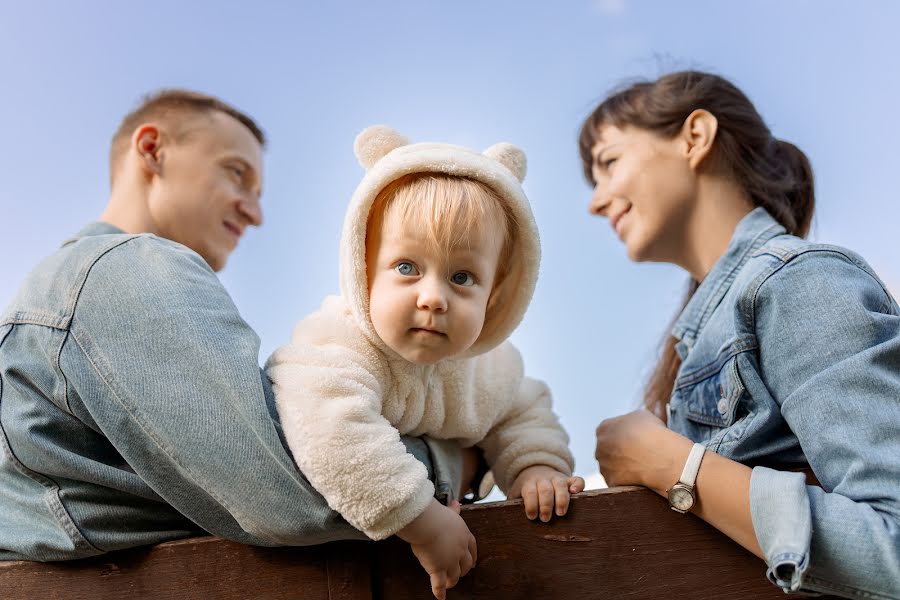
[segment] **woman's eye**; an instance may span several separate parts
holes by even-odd
[[[603,165],[604,170],[608,171],[611,167],[613,163],[618,159],[614,158],[611,158],[602,162],[602,167]]]
[[[417,269],[412,263],[408,262],[401,262],[395,267],[398,273],[405,276],[412,276],[417,274]]]
[[[473,277],[470,273],[463,271],[452,274],[451,279],[452,283],[462,286],[469,286],[474,285],[475,281]]]

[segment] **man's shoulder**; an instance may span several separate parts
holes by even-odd
[[[68,327],[76,307],[85,295],[86,290],[95,292],[90,295],[93,300],[117,307],[135,297],[134,290],[140,290],[141,296],[147,300],[165,283],[165,288],[189,288],[201,282],[205,286],[221,286],[216,276],[201,257],[186,247],[151,234],[110,233],[80,237],[68,241],[40,262],[26,278],[12,302],[0,318],[1,323],[32,323],[63,328]]]

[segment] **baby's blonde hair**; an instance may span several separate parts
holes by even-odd
[[[369,249],[369,242],[379,235],[387,216],[396,214],[403,222],[426,233],[428,241],[436,251],[449,254],[452,248],[466,243],[472,230],[479,230],[483,227],[498,226],[502,242],[494,284],[495,289],[501,282],[507,271],[513,251],[515,227],[514,215],[499,195],[486,185],[473,179],[439,173],[412,173],[399,178],[381,190],[374,200],[367,226],[367,253]]]

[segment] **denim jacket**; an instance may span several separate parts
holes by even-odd
[[[182,245],[151,235],[128,235],[109,225],[95,222],[41,263],[29,276],[9,308],[0,317],[0,559],[61,560],[210,532],[239,542],[260,545],[304,545],[363,536],[332,511],[296,468],[280,435],[270,384],[258,367],[259,339],[242,318],[217,277],[200,256]],[[413,439],[405,440],[411,453],[424,462],[439,491],[450,485],[451,470],[458,477],[459,448]]]
[[[673,331],[682,362],[669,405],[669,427],[725,457],[754,466],[751,477],[750,504],[754,529],[768,564],[767,577],[786,591],[812,591],[862,598],[900,598],[900,309],[881,281],[860,257],[843,248],[813,243],[789,235],[763,208],[756,208],[739,223],[727,250],[703,281],[677,321]],[[807,485],[805,475],[787,470],[808,463],[821,486]]]

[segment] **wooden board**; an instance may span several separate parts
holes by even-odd
[[[626,598],[630,600],[667,598],[714,599],[784,599],[783,592],[766,580],[764,563],[694,516],[672,512],[664,499],[643,488],[618,488],[584,493],[573,498],[568,517],[546,523],[527,521],[520,501],[475,506],[464,512],[464,518],[478,541],[478,565],[448,593],[448,599],[477,598],[529,599],[570,597],[581,600]],[[375,554],[375,597],[396,600],[428,598],[429,581],[405,545],[396,540],[385,543],[387,548]]]
[[[783,593],[765,579],[765,564],[695,517],[671,512],[664,500],[644,488],[617,488],[587,492],[573,498],[569,516],[547,524],[527,521],[520,500],[464,507],[462,515],[478,540],[478,565],[448,595],[448,599],[532,599],[573,597],[580,600],[627,598],[631,600],[669,597],[726,600],[784,598]],[[131,600],[220,599],[387,600],[424,599],[431,597],[428,578],[404,543],[396,539],[378,543],[344,542],[304,548],[264,548],[247,546],[213,537],[168,542],[157,546],[112,553],[100,557],[60,563],[0,562],[0,599]]]

